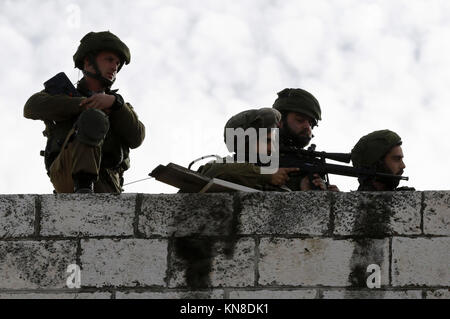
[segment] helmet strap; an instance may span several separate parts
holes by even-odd
[[[90,71],[83,70],[83,74],[86,76],[93,78],[97,80],[108,90],[109,90],[115,81],[115,79],[113,80],[112,81],[102,76],[101,72],[96,61],[94,53],[89,53],[87,57],[88,57],[89,65],[90,63],[93,67],[96,73],[88,72]]]

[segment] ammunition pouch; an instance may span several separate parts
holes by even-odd
[[[42,133],[47,137],[47,143],[45,149],[45,151],[40,154],[44,156],[44,161],[47,172],[49,172],[51,165],[61,151],[63,145],[66,138],[72,127],[72,121],[53,122],[47,122],[47,130]]]

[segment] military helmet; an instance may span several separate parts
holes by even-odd
[[[233,116],[229,119],[225,125],[224,130],[224,140],[226,143],[226,129],[230,128],[234,129],[241,128],[245,130],[249,128],[253,128],[257,129],[262,128],[275,128],[281,120],[281,114],[278,110],[271,108],[261,108],[259,109],[254,109],[243,111]]]
[[[76,67],[83,70],[84,66],[84,58],[90,53],[102,51],[112,51],[116,53],[121,60],[119,71],[124,64],[129,64],[131,58],[129,49],[117,36],[112,33],[108,31],[103,31],[101,32],[90,32],[83,37],[80,41],[80,44],[76,52],[73,57],[74,62]]]
[[[320,105],[317,99],[310,93],[305,90],[298,88],[295,89],[291,88],[287,88],[277,93],[278,97],[273,104],[273,108],[274,108],[281,112],[285,111],[288,112],[295,112],[305,114],[313,119],[313,125],[317,125],[317,123],[321,118],[321,110]]]
[[[391,148],[397,145],[401,145],[401,139],[399,135],[392,131],[385,129],[387,130],[381,130],[375,131],[369,134],[362,137],[356,144],[353,148],[351,152],[351,156],[352,162],[354,167],[369,167],[373,166],[388,153]]]

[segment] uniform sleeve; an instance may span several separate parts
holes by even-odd
[[[67,95],[51,95],[43,91],[41,91],[31,96],[27,101],[24,107],[24,117],[29,119],[40,120],[47,120],[62,121],[70,119],[81,113],[82,109],[79,104],[85,97],[71,97]]]
[[[119,110],[114,111],[113,110],[109,116],[110,122],[111,127],[115,134],[120,137],[122,141],[128,145],[131,149],[136,148],[141,145],[145,137],[145,127],[143,123],[139,121],[138,117],[133,108],[129,103],[125,103]]]
[[[271,175],[269,174],[261,174],[259,167],[250,163],[215,163],[213,164],[208,164],[202,169],[201,173],[206,176],[213,178],[218,178],[245,186],[253,188],[260,188],[261,186],[270,185]]]

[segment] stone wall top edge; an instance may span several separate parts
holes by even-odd
[[[69,194],[71,193],[63,194],[41,193],[17,193],[13,194],[0,194],[0,197],[15,196],[47,196],[68,197],[91,196],[120,196],[117,194],[102,194],[98,193],[94,194]],[[139,193],[141,192],[133,193],[129,193],[125,192],[119,195],[131,196],[141,195],[148,196],[146,195],[157,196],[166,196],[168,195],[175,196],[191,194],[199,194],[197,193]],[[335,194],[343,194],[341,195],[350,194],[372,194],[393,193],[410,193],[410,191],[400,192],[365,192],[347,191],[349,192],[344,192],[332,193]],[[450,190],[418,190],[411,193],[450,193]],[[232,196],[234,194],[253,194],[251,193],[243,192],[227,193],[208,193],[202,194],[207,196],[210,195],[228,195]],[[293,193],[313,193],[312,192],[290,192]],[[262,192],[269,194],[274,194],[274,192]],[[331,192],[325,192],[322,194],[328,194]],[[288,192],[280,194],[290,194]]]

